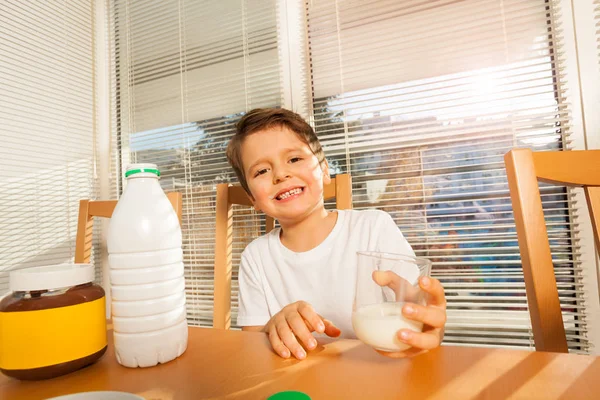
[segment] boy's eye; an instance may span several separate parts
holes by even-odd
[[[255,172],[254,177],[256,177],[263,174],[267,172],[267,169],[265,168],[261,169],[260,169]]]
[[[295,157],[291,158],[289,162],[292,163],[294,163],[299,161],[302,159],[299,157]]]

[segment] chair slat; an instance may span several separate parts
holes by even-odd
[[[569,186],[584,186],[593,223],[596,242],[598,244],[598,218],[600,203],[600,194],[597,186],[600,182],[600,151],[567,151],[534,153],[529,149],[513,149],[504,156],[524,275],[528,302],[536,350],[556,352],[568,352],[567,343],[549,242],[539,189],[538,180]]]
[[[93,241],[90,240],[93,230],[93,217],[97,217],[110,218],[112,215],[117,204],[117,200],[112,200],[94,201],[87,199],[82,199],[80,203],[78,219],[78,228],[77,232],[74,263],[90,263],[91,252]],[[182,194],[178,192],[169,192],[167,196],[177,214],[180,224],[182,220]]]

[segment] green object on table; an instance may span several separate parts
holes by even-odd
[[[305,393],[297,391],[282,391],[284,392],[279,392],[267,398],[269,399],[266,400],[311,400],[310,396],[309,396]]]

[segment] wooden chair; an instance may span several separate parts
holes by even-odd
[[[93,217],[99,217],[110,218],[112,215],[118,200],[98,201],[93,201],[88,199],[80,200],[76,242],[74,263],[89,263],[92,249],[92,239]],[[177,214],[181,225],[182,209],[182,194],[178,192],[170,192],[167,195]]]
[[[227,183],[217,184],[216,207],[216,222],[214,278],[214,293],[213,328],[229,329],[231,325],[231,290],[232,268],[232,208],[234,204],[252,207],[252,203],[241,186],[231,186]],[[338,174],[324,189],[324,200],[336,198],[336,209],[352,209],[351,178],[349,174]],[[274,226],[274,219],[266,216],[266,232],[270,232]]]
[[[536,351],[568,352],[567,342],[561,310],[549,243],[538,184],[538,180],[548,183],[578,187],[583,187],[589,208],[595,238],[596,248],[600,248],[599,230],[600,226],[600,150],[578,151],[534,152],[528,149],[513,149],[504,156],[520,251]]]

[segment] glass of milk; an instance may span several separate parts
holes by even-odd
[[[356,288],[353,308],[352,323],[356,336],[365,343],[378,350],[393,352],[402,351],[410,347],[398,339],[397,334],[400,329],[410,329],[418,332],[422,332],[422,324],[405,318],[402,314],[402,308],[405,303],[426,305],[427,295],[418,285],[419,277],[430,276],[431,268],[431,262],[426,259],[396,254],[375,252],[358,252],[358,266]]]

